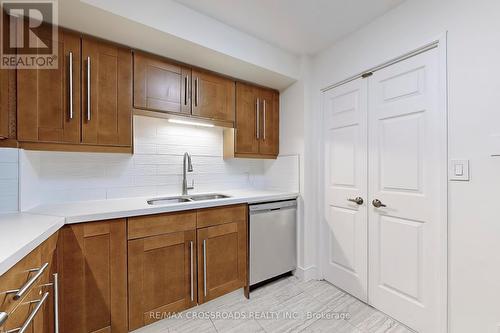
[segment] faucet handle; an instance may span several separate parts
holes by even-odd
[[[192,179],[191,187],[190,185],[187,189],[191,190],[194,189],[194,179]]]

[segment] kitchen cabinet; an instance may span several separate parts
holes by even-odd
[[[0,311],[8,314],[8,318],[3,326],[0,327],[1,332],[12,330],[19,328],[26,323],[28,324],[26,332],[33,333],[53,333],[54,329],[55,299],[57,296],[55,292],[57,280],[53,275],[57,272],[56,249],[56,245],[58,241],[58,232],[57,232],[30,253],[0,277]],[[4,292],[9,290],[21,292],[18,298],[15,292],[9,293]],[[28,318],[34,313],[32,320]],[[24,294],[19,290],[25,290]]]
[[[235,129],[224,129],[224,158],[230,158],[238,157],[245,158],[276,158],[279,153],[279,93],[276,91],[238,82],[236,85],[236,114]]]
[[[131,51],[99,40],[83,37],[82,42],[82,58],[85,64],[85,72],[83,80],[83,100],[82,143],[87,144],[130,147],[132,143],[132,58]]]
[[[157,111],[178,113],[187,115],[191,115],[191,69],[166,60],[139,52],[134,52],[134,79],[133,98],[134,108]]]
[[[102,332],[127,332],[127,260],[126,219],[117,219],[97,222],[68,225],[61,230],[59,254],[60,292],[60,331],[77,333]]]
[[[18,128],[17,139],[22,147],[29,149],[83,151],[131,152],[132,142],[132,60],[131,51],[109,43],[87,37],[82,38],[79,34],[58,28],[58,39],[54,41],[58,46],[58,69],[17,69],[17,116]],[[41,40],[52,38],[50,29],[45,29]]]
[[[247,285],[247,205],[238,205],[240,206],[225,207],[202,210],[198,211],[198,224],[208,226],[197,230],[198,264],[198,303],[200,304],[218,297]]]
[[[196,277],[196,214],[192,211],[179,213],[163,214],[129,219],[128,264],[129,302],[129,330],[133,330],[161,319],[166,319],[165,314],[178,312],[196,305],[197,300]]]
[[[9,69],[0,69],[0,144],[10,139],[16,139],[17,135],[15,94],[16,76],[15,70]]]
[[[193,70],[192,74],[193,86],[192,90],[193,94],[192,115],[208,119],[229,122],[234,122],[235,114],[235,82],[231,80],[214,74],[199,70]]]
[[[18,140],[29,142],[50,142],[76,144],[80,143],[80,36],[60,28],[57,41],[53,41],[58,47],[58,69],[17,69],[17,105],[18,127]],[[44,29],[44,39],[52,39],[50,30]]]

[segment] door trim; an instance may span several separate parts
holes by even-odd
[[[448,204],[449,200],[448,179],[448,162],[449,140],[448,83],[447,56],[447,30],[436,37],[401,55],[395,57],[383,63],[320,89],[321,99],[324,92],[328,90],[344,84],[361,77],[364,73],[376,71],[414,56],[434,48],[437,48],[439,66],[438,70],[439,84],[439,108],[444,112],[443,116],[445,120],[445,128],[441,134],[442,138],[442,151],[441,155],[443,167],[441,171],[441,184],[442,192],[439,194],[443,201],[441,204],[442,212],[439,235],[441,247],[439,255],[440,259],[440,277],[441,275],[439,304],[440,312],[440,327],[439,332],[448,332],[449,328],[448,285]],[[325,144],[324,135],[324,129],[322,126],[319,131],[321,146],[319,153],[319,183],[318,192],[320,199],[319,207],[320,215],[320,224],[325,223],[324,204],[325,206],[324,193],[324,160],[325,162],[324,149]],[[322,225],[319,225],[316,231],[316,235],[319,245],[317,261],[319,269],[318,279],[324,279],[324,257],[321,255],[324,251],[326,246],[321,233]],[[319,124],[324,124],[324,107],[321,102],[319,118]]]

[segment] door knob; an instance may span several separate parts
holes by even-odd
[[[377,208],[383,207],[387,207],[386,205],[382,203],[379,199],[374,199],[372,202],[373,206]]]
[[[364,201],[361,197],[357,197],[353,199],[351,198],[346,199],[351,202],[353,202],[359,205],[361,205],[365,202]]]

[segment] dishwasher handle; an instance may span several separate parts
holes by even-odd
[[[271,202],[267,203],[255,204],[249,206],[249,211],[250,215],[262,213],[282,210],[289,209],[296,209],[297,207],[297,201],[295,200],[286,200],[288,201]]]

